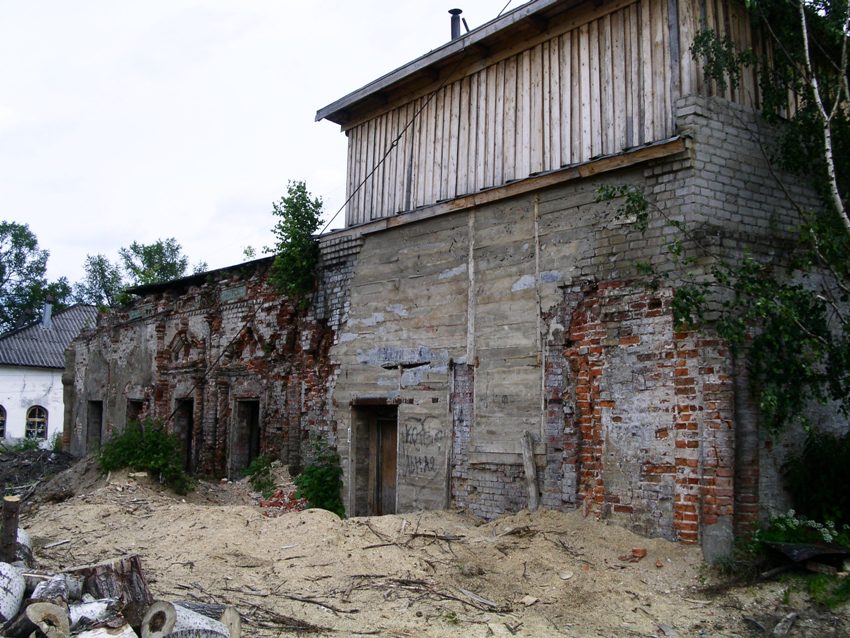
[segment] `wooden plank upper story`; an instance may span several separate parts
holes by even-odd
[[[701,65],[690,53],[697,32],[708,27],[744,48],[765,46],[739,0],[534,0],[454,40],[319,110],[316,117],[340,124],[348,139],[346,227],[354,226],[430,206],[441,202],[668,139],[677,134],[673,108],[679,97],[693,93],[717,95],[752,107],[759,103],[758,85],[753,69],[743,69],[739,87],[721,87],[705,81]]]

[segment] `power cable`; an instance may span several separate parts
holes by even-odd
[[[441,89],[445,87],[449,80],[460,67],[463,62],[462,58],[451,70],[446,76],[442,83],[434,90],[418,110],[414,113],[401,131],[394,139],[385,153],[363,180],[356,187],[345,201],[324,226],[318,235],[322,235],[354,197],[384,162],[389,155],[396,147],[399,141]],[[511,4],[512,0],[509,0],[496,17],[497,20],[507,8]],[[461,52],[465,51],[467,47],[465,45],[461,50]]]
[[[508,1],[496,17],[497,20],[504,12],[508,7],[511,4],[512,0],[508,0]]]

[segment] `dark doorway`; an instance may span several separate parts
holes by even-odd
[[[126,424],[133,422],[140,423],[140,416],[143,409],[144,403],[142,400],[134,399],[128,399],[126,407]]]
[[[260,455],[261,443],[260,412],[260,402],[256,399],[236,401],[235,420],[231,446],[231,475],[236,476],[249,466],[251,462]]]
[[[194,467],[193,450],[194,408],[194,399],[178,399],[176,403],[174,422],[175,426],[175,433],[180,441],[182,448],[182,455],[184,459],[184,467],[187,472],[192,472]]]
[[[96,450],[100,447],[102,438],[103,416],[104,409],[103,405],[103,401],[88,401],[86,442],[88,451]]]
[[[380,515],[396,513],[397,476],[398,416],[396,406],[355,407],[355,426],[356,446],[355,469],[355,515]]]

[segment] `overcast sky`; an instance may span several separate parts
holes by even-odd
[[[206,261],[211,269],[243,261],[244,246],[260,248],[271,243],[271,204],[283,194],[288,180],[305,180],[310,190],[324,199],[327,218],[344,203],[346,139],[335,123],[314,121],[316,110],[449,40],[449,9],[459,5],[472,29],[497,16],[507,0],[356,0],[0,0],[0,219],[28,224],[49,253],[48,276],[79,280],[85,255],[102,253],[114,259],[120,246],[175,236],[192,262]],[[509,11],[524,3],[514,0]]]

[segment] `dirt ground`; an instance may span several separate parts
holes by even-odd
[[[192,599],[233,604],[243,614],[243,636],[360,635],[412,637],[567,636],[769,636],[778,622],[789,613],[799,613],[787,636],[850,636],[850,609],[833,612],[814,608],[791,581],[776,581],[710,594],[706,586],[717,576],[701,562],[700,549],[637,536],[621,528],[574,513],[523,512],[484,523],[460,512],[427,512],[343,520],[321,509],[279,514],[259,507],[247,483],[202,483],[185,499],[166,491],[148,477],[123,472],[103,478],[87,460],[48,480],[26,508],[22,523],[31,533],[40,567],[56,570],[132,553],[139,554],[153,594],[164,600]],[[647,556],[633,563],[631,550],[643,548]]]

